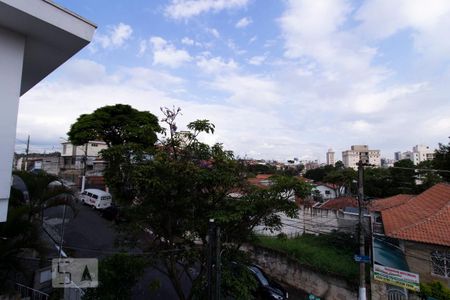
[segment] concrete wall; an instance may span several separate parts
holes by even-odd
[[[336,230],[341,232],[354,233],[358,222],[358,216],[356,215],[345,214],[341,211],[309,207],[304,207],[299,210],[297,218],[290,218],[280,212],[279,216],[283,225],[280,230],[277,230],[272,232],[265,230],[263,226],[257,226],[254,231],[259,234],[270,236],[275,236],[281,233],[285,234],[290,237],[300,236],[305,233],[314,234],[329,233]],[[369,221],[366,217],[365,222],[366,229],[369,229]]]
[[[19,103],[25,42],[25,37],[2,27],[0,27],[0,122],[0,139],[1,143],[0,152],[0,222],[6,221],[11,183],[11,175],[13,162],[17,117]]]
[[[335,300],[357,299],[357,287],[338,277],[319,273],[306,267],[278,252],[260,247],[250,246],[243,250],[248,251],[259,266],[276,280],[315,295],[322,299]]]
[[[418,243],[403,241],[402,246],[404,250],[407,263],[412,273],[418,273],[420,277],[420,282],[425,282],[440,281],[446,286],[450,288],[450,278],[446,278],[433,274],[432,269],[431,257],[431,253],[436,250],[443,252],[450,252],[450,247],[447,247],[435,245]]]

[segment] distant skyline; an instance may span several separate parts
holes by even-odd
[[[21,98],[17,131],[17,151],[23,151],[27,135],[31,134],[31,150],[48,152],[59,148],[60,137],[65,138],[70,126],[80,114],[89,113],[101,106],[125,102],[140,110],[148,110],[160,118],[160,106],[180,106],[183,114],[178,121],[181,128],[194,119],[208,119],[216,125],[216,135],[203,137],[207,143],[220,142],[241,157],[272,159],[283,161],[294,158],[325,161],[326,151],[331,147],[336,153],[336,160],[341,159],[341,152],[356,144],[368,144],[370,148],[381,150],[382,157],[393,158],[394,152],[410,150],[414,145],[423,144],[436,148],[439,142],[447,143],[450,130],[450,1],[400,0],[344,1],[272,0],[179,0],[157,1],[56,0],[59,4],[87,18],[98,25],[94,41],[62,67]]]

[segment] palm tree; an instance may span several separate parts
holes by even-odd
[[[73,192],[59,181],[57,177],[43,172],[36,173],[24,172],[14,172],[7,221],[0,224],[0,292],[12,287],[11,282],[12,275],[23,274],[24,272],[23,256],[34,256],[38,259],[45,256],[45,249],[43,241],[41,239],[41,230],[44,210],[48,208],[63,205],[67,205],[74,210],[73,201]]]

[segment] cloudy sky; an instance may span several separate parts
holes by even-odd
[[[147,110],[160,117],[160,106],[182,107],[183,116],[178,120],[181,126],[195,119],[210,119],[216,126],[216,135],[204,139],[209,143],[220,142],[240,156],[284,160],[293,157],[324,160],[326,150],[331,147],[339,154],[353,144],[369,144],[370,148],[381,149],[383,157],[393,157],[393,151],[406,150],[417,144],[426,144],[436,148],[438,142],[447,142],[450,132],[450,0],[381,0],[359,1],[333,0],[263,0],[135,0],[131,1],[91,0],[58,0],[57,2],[96,23],[98,27],[93,42],[64,65],[21,98],[17,132],[17,151],[23,151],[27,135],[31,134],[31,151],[58,149],[58,145],[78,116],[105,105],[127,103],[140,110]]]

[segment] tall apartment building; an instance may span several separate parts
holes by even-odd
[[[342,160],[345,167],[354,168],[356,171],[358,162],[361,160],[366,163],[379,167],[381,166],[380,150],[369,150],[368,145],[352,145],[350,150],[342,151]]]
[[[326,159],[327,165],[331,165],[334,166],[335,164],[335,153],[331,148],[329,149],[328,150],[326,154]]]
[[[395,155],[395,160],[410,159],[414,164],[415,165],[419,164],[419,163],[427,160],[431,160],[434,158],[435,152],[434,150],[430,149],[430,147],[425,145],[417,145],[412,148],[412,151],[400,152],[395,152],[394,157]]]

